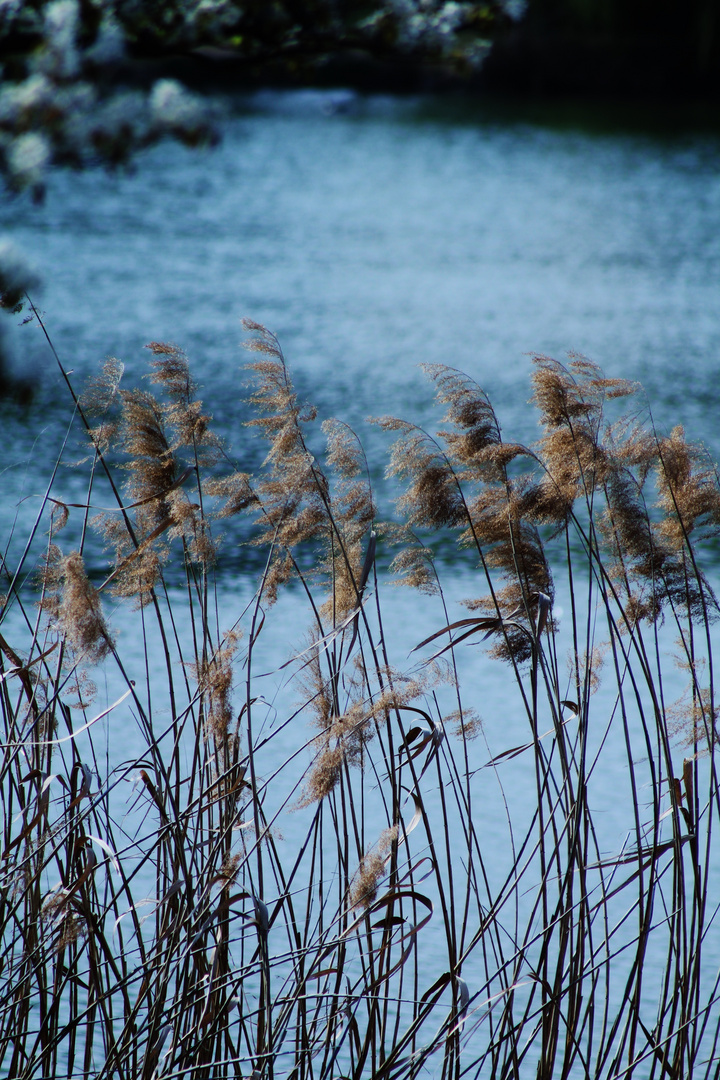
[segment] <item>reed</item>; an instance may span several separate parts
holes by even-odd
[[[268,451],[254,477],[241,470],[212,428],[183,352],[175,346],[152,343],[148,388],[126,387],[121,364],[113,360],[81,395],[66,377],[70,403],[87,445],[82,502],[62,502],[55,468],[22,557],[12,566],[4,557],[0,644],[3,827],[0,872],[0,1075],[16,1078],[263,1078],[658,1077],[717,1077],[720,1040],[716,732],[713,630],[719,607],[702,566],[720,526],[720,489],[715,465],[676,428],[666,437],[655,430],[637,385],[607,378],[585,359],[534,358],[534,400],[544,428],[539,443],[506,442],[489,398],[469,377],[444,366],[426,370],[445,414],[435,434],[391,417],[377,422],[394,436],[388,468],[402,486],[393,521],[380,522],[361,442],[341,421],[325,421],[326,454],[316,454],[317,412],[297,398],[279,342],[266,328],[248,321],[252,420]],[[244,606],[226,624],[218,559],[223,519],[246,514],[262,568]],[[432,546],[435,534],[455,537],[471,588],[463,618],[454,617]],[[391,575],[417,590],[418,630],[411,657],[394,655]],[[302,590],[310,619],[304,642],[283,617],[282,590]],[[503,716],[478,715],[477,686],[502,685]],[[73,550],[62,541],[68,517],[78,524]],[[265,641],[284,657],[268,675]],[[45,555],[31,566],[40,536]],[[377,567],[392,552],[391,574]]]

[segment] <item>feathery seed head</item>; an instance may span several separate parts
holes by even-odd
[[[113,357],[108,357],[103,364],[100,374],[89,381],[80,397],[80,402],[86,415],[104,417],[117,402],[120,385],[124,372],[124,364],[119,360]]]
[[[152,372],[149,377],[150,382],[162,386],[173,400],[188,402],[196,387],[190,375],[189,363],[186,354],[177,346],[172,344],[156,342],[150,342],[145,346],[154,354],[151,362]]]
[[[233,632],[226,633],[224,642],[212,656],[191,667],[205,702],[205,713],[208,732],[221,744],[226,739],[232,718],[232,709],[233,659],[239,643],[239,636]]]
[[[393,826],[383,831],[374,849],[363,856],[351,885],[349,896],[349,908],[354,909],[360,907],[368,908],[375,900],[381,880],[384,876],[389,860],[389,853],[397,842],[398,832],[398,826]]]
[[[62,633],[74,649],[92,663],[98,663],[105,657],[114,643],[106,625],[97,591],[88,579],[80,552],[74,551],[62,560],[58,568],[62,579],[62,586],[58,611],[58,623]]]
[[[496,415],[486,394],[475,382],[463,373],[441,364],[421,365],[426,374],[437,384],[436,396],[438,401],[449,406],[443,422],[452,425],[455,430],[440,432],[454,460],[468,466],[484,465],[488,462],[495,464],[497,460],[485,452],[501,443],[501,434]]]
[[[435,595],[439,593],[439,586],[433,568],[434,555],[431,549],[421,544],[409,528],[401,525],[391,524],[383,527],[387,537],[392,546],[405,545],[401,551],[394,557],[390,565],[391,572],[400,576],[392,584],[414,587],[428,595]]]
[[[298,805],[302,807],[321,801],[331,793],[339,783],[345,758],[343,747],[339,744],[332,746],[324,744],[308,776],[305,790]]]
[[[237,471],[222,479],[212,479],[205,482],[205,492],[212,497],[223,501],[223,505],[216,511],[216,517],[223,518],[233,516],[245,510],[250,506],[257,502],[257,498],[250,484],[250,478],[248,474]]]
[[[578,419],[586,419],[593,411],[596,403],[583,397],[581,388],[576,380],[563,364],[547,356],[534,356],[533,363],[537,366],[532,378],[535,390],[532,400],[539,408],[544,426],[548,428],[558,428]]]
[[[482,730],[483,725],[483,721],[474,709],[470,708],[467,709],[457,710],[448,714],[443,717],[443,723],[446,727],[452,723],[454,726],[454,734],[459,737],[470,740],[476,738]]]
[[[677,425],[668,437],[658,440],[656,474],[659,497],[658,503],[665,515],[660,527],[661,535],[673,550],[680,551],[687,545],[689,536],[699,523],[713,527],[720,525],[720,490],[716,471],[703,447],[690,444],[686,441],[683,428]]]

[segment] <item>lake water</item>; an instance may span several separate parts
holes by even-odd
[[[360,431],[382,499],[392,494],[383,476],[386,441],[364,418],[389,413],[431,424],[431,392],[417,366],[443,362],[467,371],[489,392],[507,437],[530,443],[539,433],[529,402],[530,354],[585,353],[611,375],[641,380],[658,426],[681,424],[720,458],[720,139],[715,133],[623,127],[621,114],[611,123],[454,100],[366,98],[349,93],[307,91],[217,99],[225,138],[214,151],[192,152],[168,143],[140,155],[131,174],[55,173],[42,207],[20,198],[0,205],[0,228],[32,257],[45,283],[39,304],[56,348],[78,387],[108,354],[122,358],[132,381],[146,370],[148,340],[173,340],[187,351],[214,422],[242,466],[256,465],[262,452],[241,421],[246,418],[242,316],[264,323],[278,334],[301,394],[317,405],[321,416],[339,416]],[[0,404],[3,437],[1,537],[10,565],[18,555],[66,431],[67,395],[38,327],[14,325],[7,341],[17,370],[33,378],[36,396],[30,405]],[[474,750],[473,768],[528,738],[525,720],[507,701],[503,669],[478,666],[470,653],[461,663],[467,700],[481,700],[487,733]],[[443,619],[436,602],[400,593],[384,616],[398,661]],[[608,852],[620,850],[629,824],[618,792],[624,751],[609,744],[595,792]],[[224,627],[253,595],[255,566],[235,546],[242,534],[230,532],[221,575]],[[262,663],[277,667],[298,645],[308,614],[303,595],[291,591],[281,603],[283,633],[271,641]],[[450,601],[477,593],[471,561],[442,556]],[[524,758],[504,765],[511,806],[519,816],[525,812]],[[500,854],[507,841],[504,812],[495,820],[484,794],[485,842]],[[142,654],[121,608],[112,613],[127,654],[142,668]],[[281,678],[269,692],[268,726],[289,706]],[[57,487],[70,501],[83,492],[70,470],[61,472]],[[116,754],[112,717],[106,724],[108,758]],[[289,814],[282,827],[289,843],[300,827]],[[717,931],[706,947],[720,959]],[[121,760],[133,756],[125,734]]]
[[[131,369],[144,365],[141,347],[150,339],[178,341],[189,353],[220,428],[235,431],[242,390],[239,318],[248,315],[277,332],[301,387],[323,409],[359,424],[370,413],[421,409],[429,394],[416,368],[419,362],[447,362],[471,373],[495,401],[507,428],[531,438],[525,417],[530,353],[585,353],[612,374],[642,380],[661,423],[680,421],[717,451],[719,324],[717,284],[720,276],[720,139],[712,134],[601,132],[489,108],[430,99],[393,100],[307,92],[262,94],[222,103],[224,140],[218,149],[199,154],[168,143],[139,156],[133,174],[57,173],[42,207],[7,198],[0,208],[0,228],[29,252],[46,283],[41,299],[53,340],[68,365],[85,374],[107,354],[119,355]],[[21,364],[36,363],[43,409],[57,399],[57,378],[41,341],[24,334]]]

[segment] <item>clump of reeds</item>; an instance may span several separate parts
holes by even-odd
[[[57,470],[44,498],[45,551],[30,542],[16,567],[5,562],[0,649],[3,827],[0,872],[0,1072],[10,1077],[280,1078],[548,1077],[713,1077],[720,1032],[715,969],[718,786],[713,624],[718,613],[706,551],[720,528],[717,470],[677,427],[666,437],[645,422],[637,386],[607,378],[585,359],[534,361],[534,398],[544,431],[536,444],[506,440],[487,394],[464,374],[436,364],[427,370],[445,415],[432,433],[396,418],[379,421],[396,438],[388,470],[401,484],[395,521],[379,522],[362,445],[355,432],[299,401],[277,337],[249,321],[252,418],[246,435],[265,438],[264,463],[251,477],[217,438],[184,354],[177,346],[152,343],[148,387],[126,386],[122,364],[112,360],[79,398],[64,373],[89,450],[85,502],[63,500]],[[220,522],[244,512],[262,566],[250,600],[224,625]],[[423,607],[411,660],[396,655],[384,558],[401,580],[418,590]],[[460,618],[448,607],[434,536],[456,540],[470,583]],[[273,604],[287,585],[304,598],[310,622],[306,635]],[[283,660],[268,674],[263,647],[275,627]],[[482,689],[501,667],[501,716]],[[607,829],[608,776],[618,834]],[[67,518],[78,527],[64,547]]]

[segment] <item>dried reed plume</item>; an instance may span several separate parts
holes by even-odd
[[[659,505],[665,514],[658,530],[664,541],[675,551],[682,550],[690,537],[705,525],[712,532],[720,523],[720,490],[717,471],[710,460],[704,448],[687,444],[682,426],[675,426],[669,437],[658,439],[656,458],[656,473],[659,496]]]
[[[548,357],[536,356],[533,376],[534,392],[532,400],[538,406],[546,433],[538,446],[538,456],[544,471],[537,490],[537,505],[534,511],[536,519],[555,522],[561,525],[567,520],[578,497],[591,502],[596,488],[607,480],[610,468],[607,449],[604,443],[604,401],[632,395],[638,387],[624,380],[605,379],[597,366],[582,358],[574,360],[567,367]]]
[[[326,463],[328,471],[336,480],[328,502],[333,527],[328,534],[325,557],[321,565],[332,587],[331,595],[323,611],[336,623],[357,607],[364,587],[363,574],[368,538],[372,532],[376,511],[369,481],[367,463],[357,435],[346,425],[334,420],[323,422],[322,427],[327,439]]]
[[[89,663],[96,664],[102,661],[114,644],[103,615],[99,595],[87,576],[83,559],[79,552],[74,551],[59,561],[57,572],[61,582],[61,587],[57,612],[58,626],[65,639],[80,657]]]
[[[301,545],[314,544],[320,553],[316,567],[331,584],[331,594],[320,613],[335,624],[360,604],[367,532],[371,530],[375,512],[362,445],[349,427],[331,419],[322,426],[328,443],[324,469],[307,447],[306,429],[316,418],[316,409],[299,404],[277,338],[259,324],[245,321],[245,328],[255,333],[245,347],[260,353],[264,358],[246,366],[257,376],[249,401],[262,414],[248,423],[260,429],[270,445],[264,464],[266,472],[254,489],[260,509],[257,522],[261,529],[254,543],[274,545],[274,553],[264,587],[266,598],[273,602],[279,587],[297,571],[293,552]]]
[[[192,666],[194,675],[206,705],[205,717],[208,731],[221,746],[227,738],[232,716],[233,659],[239,643],[239,635],[234,632],[228,632],[221,647],[216,650],[212,656],[204,658]]]
[[[328,686],[324,684],[316,661],[316,675],[313,681],[317,690],[313,697],[317,722],[323,726],[322,733],[315,739],[316,757],[306,777],[305,788],[299,805],[304,806],[320,801],[332,792],[340,781],[344,766],[364,769],[367,744],[374,738],[379,727],[387,723],[391,713],[408,706],[426,693],[434,681],[438,681],[441,675],[437,669],[427,670],[422,676],[411,678],[394,671],[379,672],[389,684],[371,698],[360,698],[352,702],[341,715],[335,715],[332,699],[328,694]],[[362,690],[362,685],[355,689],[359,694]]]
[[[95,523],[116,555],[111,587],[117,595],[136,598],[143,605],[150,601],[169,557],[171,541],[181,539],[187,559],[207,570],[217,556],[208,514],[204,511],[200,470],[210,469],[220,458],[223,446],[210,427],[210,416],[204,412],[202,402],[195,397],[198,388],[191,377],[187,357],[177,346],[153,342],[148,347],[153,354],[150,379],[163,393],[165,401],[142,389],[118,389],[121,369],[114,361],[107,364],[101,379],[91,386],[86,396],[89,409],[109,415],[112,406],[118,405],[118,416],[104,421],[101,441],[91,432],[97,450],[117,450],[129,458],[120,466],[129,474],[124,486],[126,503],[121,517],[116,514],[100,514]],[[229,481],[217,482],[212,496],[229,497],[233,505],[224,509],[229,513],[237,508],[239,483],[237,475]],[[199,503],[191,502],[182,488],[193,472],[197,478]]]
[[[244,328],[255,335],[244,346],[263,358],[245,366],[256,375],[249,402],[259,414],[247,423],[260,430],[270,445],[264,463],[266,472],[254,488],[261,510],[256,520],[259,530],[254,542],[259,545],[273,545],[273,556],[265,587],[266,599],[275,600],[278,587],[290,578],[295,570],[291,552],[300,544],[319,539],[327,529],[327,483],[305,442],[303,427],[315,419],[316,413],[312,407],[302,408],[297,399],[277,338],[262,325],[244,319]]]
[[[434,554],[431,548],[422,544],[412,530],[397,523],[390,523],[384,527],[384,536],[387,543],[396,546],[402,545],[402,550],[395,555],[390,565],[391,573],[398,575],[392,583],[396,585],[406,585],[428,595],[437,595],[439,591],[437,577],[434,571]]]
[[[362,858],[352,882],[349,895],[349,905],[351,909],[362,907],[367,909],[375,901],[380,883],[385,875],[390,858],[389,854],[397,841],[399,828],[395,825],[383,831],[373,849],[365,854]]]
[[[437,364],[425,369],[437,385],[437,399],[449,407],[443,421],[452,426],[439,432],[437,440],[411,425],[389,418],[379,421],[383,429],[403,432],[392,448],[388,473],[409,479],[408,487],[397,503],[398,511],[413,528],[458,528],[460,545],[475,547],[486,573],[497,567],[506,581],[488,596],[471,604],[497,618],[498,639],[494,647],[497,655],[519,664],[531,658],[532,639],[527,630],[517,625],[504,625],[502,619],[519,610],[530,620],[539,594],[552,598],[554,588],[541,537],[529,511],[528,482],[523,476],[513,480],[506,469],[516,458],[533,457],[520,443],[503,444],[499,424],[486,395],[474,382],[455,370]],[[420,570],[422,557],[412,544],[395,561],[395,568],[411,570],[410,580],[426,586],[428,577]]]

